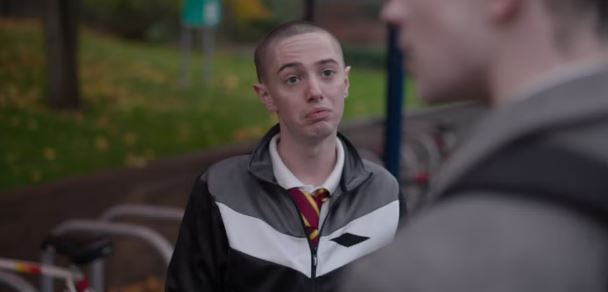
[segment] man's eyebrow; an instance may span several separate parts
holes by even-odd
[[[335,60],[330,58],[331,59],[325,59],[317,62],[317,64],[322,65],[328,64],[329,63],[333,63],[337,65],[339,64],[339,62]]]
[[[283,65],[277,70],[277,74],[281,72],[283,70],[292,67],[297,67],[301,65],[300,63],[296,62],[290,62],[292,63],[287,63]],[[339,62],[334,59],[328,58],[330,59],[324,59],[317,62],[316,63],[316,64],[320,65],[331,64],[329,63],[339,65]]]
[[[283,70],[287,68],[294,67],[296,67],[300,65],[300,63],[294,62],[290,63],[288,63],[283,65],[277,70],[277,74],[281,72]]]

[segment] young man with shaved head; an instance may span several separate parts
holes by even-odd
[[[386,0],[382,17],[401,29],[399,42],[407,57],[407,67],[416,80],[420,96],[430,100],[472,99],[484,101],[490,105],[490,113],[480,121],[467,140],[450,158],[433,184],[430,203],[424,211],[412,217],[391,246],[374,256],[363,260],[344,281],[344,291],[435,291],[490,292],[495,291],[542,292],[575,291],[608,292],[608,0]]]
[[[337,131],[343,112],[345,99],[348,95],[350,67],[346,66],[339,42],[327,31],[306,22],[291,22],[280,26],[268,34],[255,49],[255,62],[259,83],[254,85],[254,90],[267,110],[277,115],[279,123],[267,133],[252,154],[230,158],[214,165],[197,179],[186,210],[167,277],[167,291],[335,291],[338,277],[346,265],[388,244],[392,239],[405,209],[396,180],[384,169],[361,158],[350,142]]]

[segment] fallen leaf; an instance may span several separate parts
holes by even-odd
[[[97,136],[95,140],[95,146],[98,151],[103,152],[107,151],[109,149],[109,145],[110,146],[108,141],[105,137],[101,136]]]
[[[102,116],[98,118],[97,123],[97,127],[101,129],[105,129],[107,128],[109,124],[109,120],[107,116]]]
[[[38,122],[35,120],[29,120],[28,122],[28,126],[27,126],[30,131],[36,131],[38,128]]]
[[[38,170],[32,170],[31,174],[31,178],[33,182],[38,182],[40,181],[42,177],[42,173]]]
[[[123,137],[126,146],[131,146],[135,144],[136,144],[137,140],[137,135],[133,133],[129,132],[128,132],[124,134]]]
[[[45,147],[43,151],[43,154],[46,160],[52,161],[56,159],[56,153],[55,149],[54,149],[50,147]]]

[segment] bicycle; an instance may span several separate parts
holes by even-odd
[[[52,265],[48,265],[32,262],[12,259],[4,258],[0,258],[0,270],[5,270],[25,274],[40,276],[48,276],[50,277],[64,280],[67,291],[72,292],[95,292],[89,286],[88,280],[78,269],[67,269]],[[12,286],[22,292],[23,283],[21,286],[16,286]],[[15,282],[8,282],[9,285]],[[0,281],[2,281],[3,277],[0,277]],[[27,288],[27,290],[31,290],[31,288]]]

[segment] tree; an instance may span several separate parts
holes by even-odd
[[[45,0],[46,8],[44,13],[45,17],[45,36],[48,79],[48,91],[47,96],[49,105],[54,108],[63,109],[78,108],[80,104],[80,97],[78,71],[78,22],[79,0]]]
[[[314,22],[315,20],[315,0],[304,0],[304,13],[303,18],[305,21]]]

